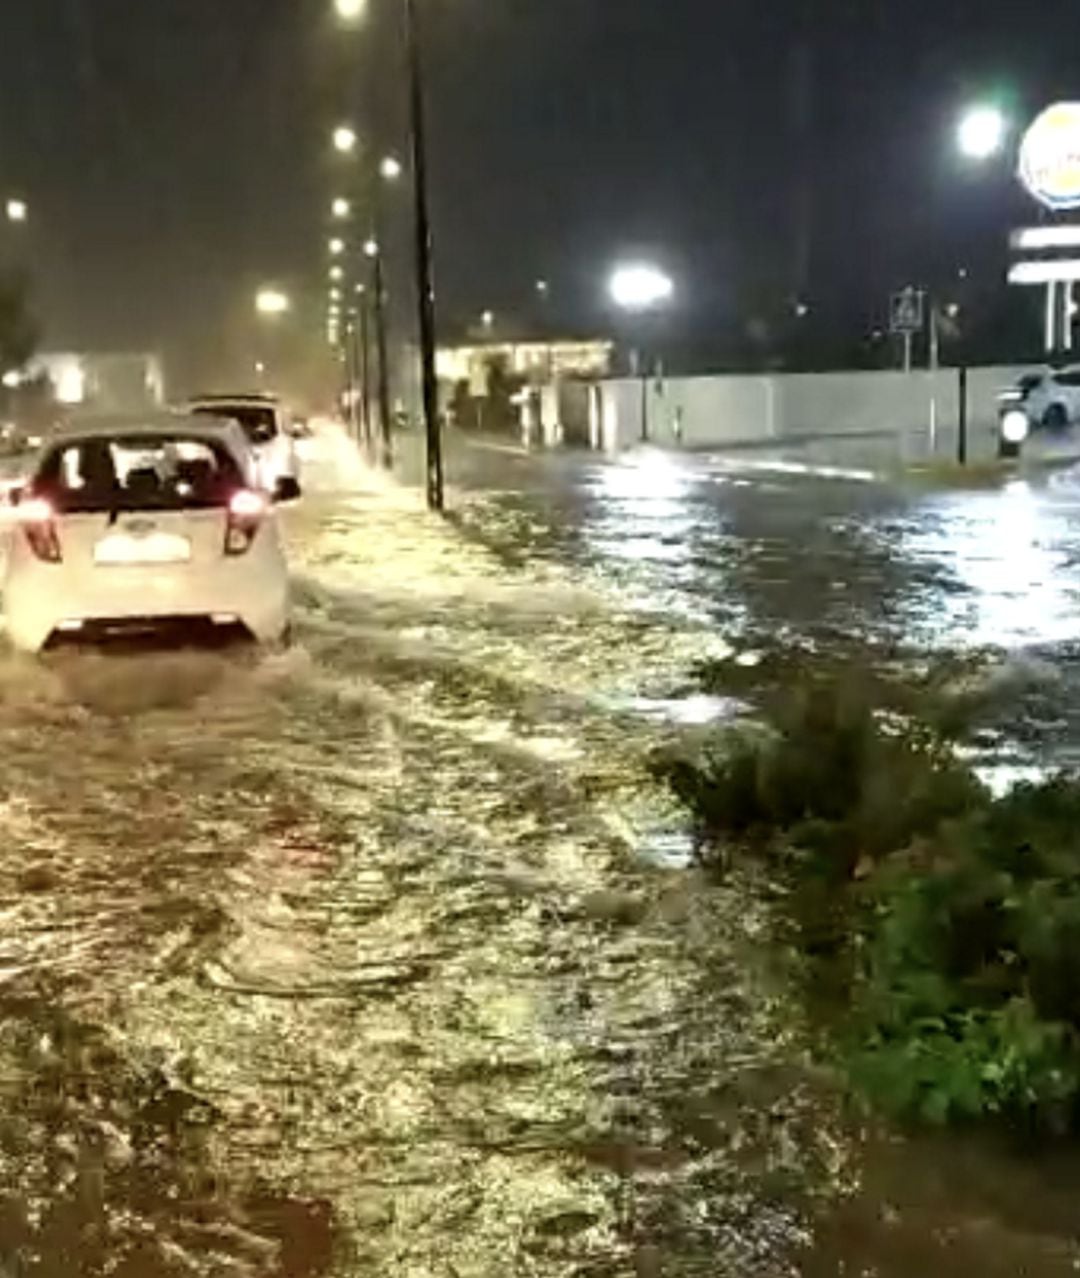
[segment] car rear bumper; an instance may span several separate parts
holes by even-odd
[[[285,584],[255,588],[238,573],[223,574],[219,581],[205,581],[179,592],[165,575],[157,581],[148,578],[141,589],[122,588],[86,591],[50,588],[48,568],[9,580],[4,599],[9,641],[19,651],[35,652],[64,639],[75,640],[143,633],[153,630],[178,632],[196,627],[212,633],[229,629],[246,631],[259,642],[276,642],[286,632],[289,616],[288,592]]]

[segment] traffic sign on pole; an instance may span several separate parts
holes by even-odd
[[[925,323],[925,292],[909,286],[891,298],[890,307],[890,328],[893,333],[901,335],[903,339],[904,361],[904,372],[911,372],[913,360],[913,341],[915,334],[923,330]]]
[[[921,332],[925,324],[925,294],[920,290],[909,287],[892,296],[890,307],[890,324],[892,332],[900,334]]]

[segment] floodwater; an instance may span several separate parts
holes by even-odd
[[[74,654],[0,664],[0,1275],[235,1275],[254,1278],[430,1278],[884,1274],[1066,1274],[1076,1267],[1075,1167],[1067,1157],[1027,1159],[962,1139],[938,1145],[855,1128],[828,1084],[807,1065],[803,1025],[764,944],[769,923],[751,882],[708,886],[689,865],[683,819],[648,777],[650,751],[742,708],[695,678],[702,662],[765,670],[777,652],[833,661],[918,662],[935,653],[978,653],[991,678],[1015,683],[1022,715],[986,728],[986,766],[1016,768],[1071,758],[1075,721],[1072,556],[1079,548],[1080,490],[1068,473],[963,492],[900,492],[855,467],[814,475],[785,463],[639,456],[617,463],[472,450],[456,469],[464,483],[449,522],[425,514],[414,493],[374,480],[328,439],[307,501],[285,515],[296,573],[297,643],[285,653]]]

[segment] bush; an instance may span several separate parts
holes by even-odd
[[[994,1114],[1044,1128],[1077,1127],[1080,1116],[1080,783],[1065,777],[1019,788],[996,802],[935,731],[894,714],[882,714],[849,693],[818,688],[792,699],[769,732],[727,734],[699,759],[668,762],[661,769],[694,813],[706,842],[702,857],[707,866],[723,864],[725,844],[763,852],[786,870],[788,915],[816,997],[826,987],[833,1002],[827,1018],[849,1078],[871,1101],[893,1115],[938,1123]]]
[[[816,870],[836,879],[850,879],[860,864],[906,846],[915,836],[933,831],[947,818],[961,814],[986,800],[985,790],[935,735],[896,716],[884,720],[860,695],[815,686],[792,696],[778,715],[774,732],[766,734],[735,731],[724,735],[702,758],[668,760],[659,769],[694,814],[703,837],[704,861],[715,863],[726,841],[767,842],[773,846],[810,852]]]
[[[854,1006],[856,1038],[846,1047],[853,1076],[874,1099],[893,1112],[938,1119],[993,1112],[1053,1126],[1074,1123],[1080,1080],[1080,785],[1061,778],[1042,785],[1023,787],[940,834],[929,859],[903,861],[883,872],[872,888],[873,910]]]
[[[846,1062],[852,1082],[884,1111],[898,1117],[941,1124],[951,1120],[969,1120],[989,1115],[1006,1116],[1060,1130],[1072,1125],[1080,1079],[1077,1038],[1066,1026],[1041,1021],[1029,1001],[1020,997],[994,1010],[969,1009],[936,1017],[924,1017],[902,1026],[895,1036],[880,1029],[849,1051]]]

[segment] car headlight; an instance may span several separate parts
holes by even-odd
[[[1004,441],[1010,444],[1021,444],[1027,439],[1031,429],[1030,419],[1024,411],[1014,409],[1005,413],[1001,420],[1001,435]]]

